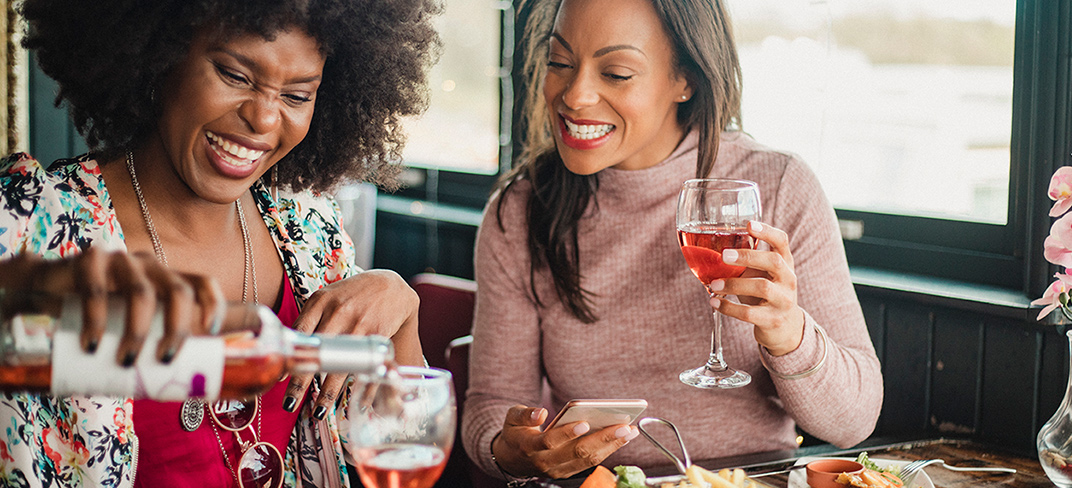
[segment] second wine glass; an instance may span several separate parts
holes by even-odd
[[[678,241],[688,266],[706,288],[714,280],[741,276],[746,267],[726,264],[722,259],[724,249],[754,249],[755,241],[748,233],[747,222],[761,219],[761,206],[758,186],[752,181],[725,179],[692,179],[684,183],[679,195],[676,224]],[[721,339],[722,317],[718,311],[713,311],[714,327],[712,334],[711,350],[707,363],[701,367],[684,371],[678,377],[683,383],[700,388],[737,388],[751,383],[750,375],[729,366],[724,360]],[[709,296],[717,295],[708,288]]]
[[[433,486],[445,467],[454,440],[456,424],[456,408],[451,373],[441,369],[402,366],[384,376],[370,375],[355,375],[354,396],[349,403],[350,445],[362,483],[368,488],[429,488]]]

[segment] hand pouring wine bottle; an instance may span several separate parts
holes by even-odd
[[[136,361],[128,368],[117,363],[116,356],[125,321],[126,303],[114,298],[108,304],[107,328],[94,354],[86,353],[79,344],[82,322],[82,303],[78,296],[59,297],[54,295],[5,293],[0,289],[0,391],[46,393],[56,396],[103,395],[173,401],[189,398],[220,399],[244,399],[266,392],[286,375],[318,372],[362,374],[383,374],[394,357],[393,345],[388,338],[377,336],[328,335],[302,334],[284,326],[270,309],[261,305],[229,304],[219,318],[228,333],[221,336],[190,336],[171,362],[163,365],[156,357],[157,344],[163,335],[163,312],[160,306],[152,320],[150,332]]]

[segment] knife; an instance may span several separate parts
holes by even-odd
[[[805,468],[807,464],[797,464],[784,469],[773,471],[764,472],[751,474],[747,474],[747,477],[752,478],[756,478],[787,473],[796,470]]]

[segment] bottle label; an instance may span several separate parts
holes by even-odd
[[[210,400],[218,398],[221,388],[224,358],[224,340],[218,337],[188,337],[170,364],[162,364],[156,357],[157,345],[162,336],[163,326],[161,312],[154,316],[150,332],[134,365],[126,369],[118,364],[117,353],[125,311],[110,310],[107,331],[102,337],[95,354],[86,354],[80,346],[81,313],[76,303],[74,311],[66,306],[58,328],[53,334],[51,394],[58,396],[88,394],[152,399],[162,401],[180,401],[190,397],[203,397]],[[69,310],[79,316],[72,320]]]

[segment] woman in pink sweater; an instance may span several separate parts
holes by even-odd
[[[553,410],[573,398],[644,398],[650,403],[645,415],[667,418],[678,426],[694,459],[797,447],[795,426],[838,446],[853,446],[872,433],[882,402],[882,375],[850,279],[834,213],[813,173],[796,156],[764,147],[737,129],[740,106],[740,71],[728,21],[719,0],[535,0],[526,32],[530,86],[526,115],[530,134],[521,165],[508,175],[486,209],[476,248],[477,300],[470,382],[462,431],[468,454],[492,475],[566,477],[599,463],[651,465],[667,461],[647,442],[629,442],[637,436],[636,426],[614,426],[596,431],[581,421],[543,430],[549,412],[540,406],[543,379],[550,384]],[[761,242],[759,250],[738,252],[737,263],[751,268],[745,276],[711,284],[737,299],[711,300],[683,261],[675,236],[675,204],[682,181],[696,176],[754,180],[760,187],[765,219],[750,226],[750,234]],[[729,390],[704,390],[681,384],[677,374],[700,363],[709,352],[712,306],[725,315],[723,342],[727,363],[752,375],[751,385]],[[815,374],[798,375],[821,363]]]

